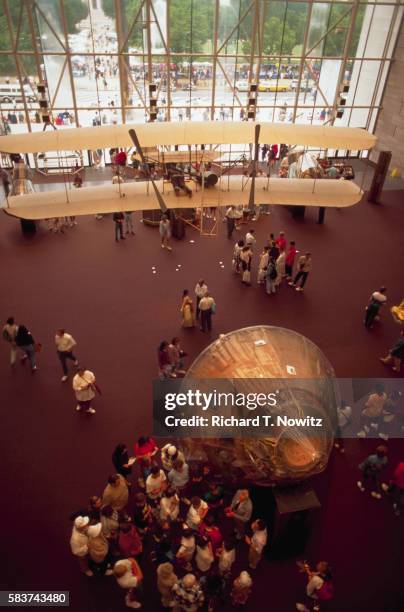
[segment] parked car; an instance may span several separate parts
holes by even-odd
[[[300,85],[300,91],[303,92],[310,92],[314,86],[314,82],[305,80],[306,79],[302,79]],[[296,92],[298,85],[298,79],[294,79],[291,83],[291,89]]]
[[[248,92],[249,90],[249,84],[247,80],[238,80],[240,81],[236,81],[234,89],[238,92]]]
[[[23,98],[22,91],[19,84],[10,84],[2,83],[0,86],[0,103],[22,102]],[[24,93],[26,100],[30,103],[36,102],[36,98],[29,86],[24,86]]]

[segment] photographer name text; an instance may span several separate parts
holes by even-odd
[[[267,415],[257,415],[253,417],[246,418],[242,418],[234,416],[225,417],[221,415],[207,415],[209,416],[194,415],[187,417],[176,417],[173,415],[167,415],[164,420],[165,426],[174,428],[183,427],[189,428],[210,427],[237,427],[241,428],[254,427],[303,427],[311,427],[322,428],[324,419],[311,416],[307,416],[303,418],[295,417],[297,418],[280,415],[275,416]]]

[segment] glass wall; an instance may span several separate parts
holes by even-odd
[[[0,0],[0,105],[2,133],[150,121],[229,120],[238,121],[247,118],[248,94],[251,83],[258,86],[256,116],[258,120],[357,126],[373,129],[402,17],[403,1],[384,0],[380,2],[287,0]],[[46,92],[40,96],[37,85],[45,82]]]

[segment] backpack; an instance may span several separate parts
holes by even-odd
[[[316,590],[315,593],[318,599],[318,600],[323,601],[331,600],[333,598],[334,594],[334,588],[333,584],[331,580],[325,580],[320,588],[321,589]]]
[[[275,280],[277,277],[277,272],[276,267],[272,264],[270,267],[269,277],[271,280]]]
[[[4,341],[11,343],[12,341],[12,339],[7,329],[3,329],[2,336]]]

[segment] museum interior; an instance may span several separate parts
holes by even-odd
[[[296,610],[398,612],[403,609],[404,421],[404,47],[404,0],[0,0],[0,308],[2,320],[0,381],[3,514],[1,590],[18,605],[70,606],[70,610],[92,612],[142,608],[147,611]],[[278,427],[258,437],[245,433],[184,436],[178,430],[162,436],[153,414],[156,384],[177,389],[199,380],[202,387],[217,378],[241,392],[275,389],[280,398],[279,414],[320,417],[325,427],[320,435]]]

